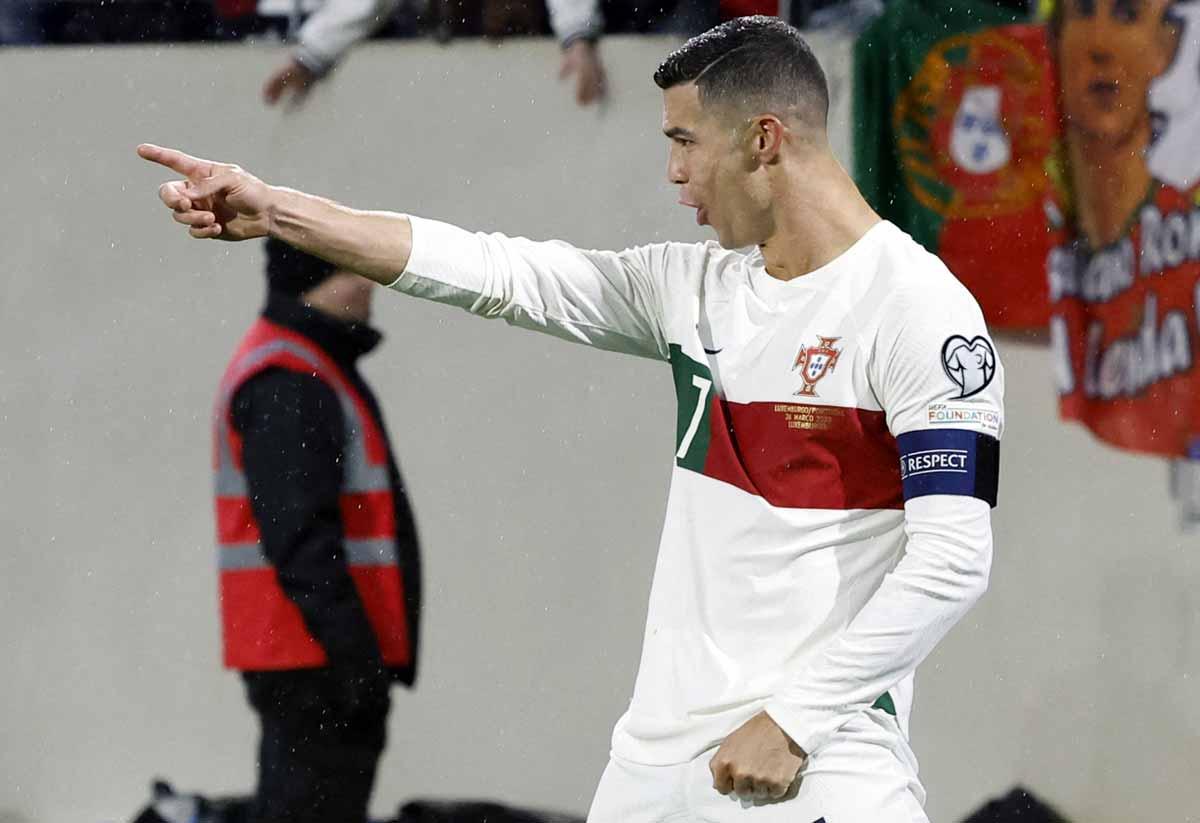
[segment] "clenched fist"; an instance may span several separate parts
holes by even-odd
[[[765,712],[760,712],[727,737],[710,762],[714,788],[723,794],[733,793],[744,800],[778,800],[787,795],[808,757]]]

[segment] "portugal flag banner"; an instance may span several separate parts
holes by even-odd
[[[1072,198],[1047,211],[1056,240],[1046,264],[1052,309],[1050,328],[1062,417],[1083,423],[1105,442],[1134,451],[1173,457],[1200,456],[1200,325],[1197,318],[1200,281],[1200,0],[1145,0],[1135,4],[1098,0],[1093,3],[1064,2],[1049,26],[1059,68]]]
[[[1049,314],[1044,271],[1050,243],[1044,208],[1055,186],[1060,135],[1055,77],[1046,27],[1015,23],[1016,13],[991,2],[944,3],[939,0],[895,0],[863,35],[855,46],[855,176],[873,207],[939,256],[977,298],[991,327],[1013,329],[1044,328]]]

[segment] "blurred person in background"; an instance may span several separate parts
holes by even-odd
[[[264,310],[243,339],[221,381],[215,416],[216,506],[225,665],[243,673],[249,700],[261,723],[257,789],[251,819],[256,823],[363,823],[385,739],[392,683],[414,684],[421,581],[416,529],[377,401],[357,369],[358,359],[378,346],[382,336],[368,325],[373,284],[274,240],[266,243],[268,294]]]
[[[300,103],[315,84],[329,73],[354,45],[369,37],[385,25],[400,5],[400,0],[258,0],[259,16],[280,22],[279,28],[289,33],[295,43],[287,60],[270,74],[263,87],[263,99],[272,106],[289,95],[294,103]],[[560,78],[573,80],[575,101],[585,106],[603,99],[606,93],[606,75],[597,44],[605,26],[598,0],[546,0],[552,28],[562,47]],[[539,33],[543,23],[542,0],[533,0],[539,7],[535,15],[523,14],[510,3],[496,3],[485,1],[482,7],[475,9],[451,3],[442,16],[477,16],[494,21],[480,32],[494,37],[508,33]],[[511,22],[516,28],[504,30]]]
[[[314,84],[326,76],[354,45],[370,36],[383,27],[399,5],[398,0],[272,0],[259,0],[258,13],[261,17],[280,21],[280,26],[294,42],[288,59],[267,78],[262,91],[265,103],[273,105],[290,94],[294,103],[301,103]]]
[[[546,0],[551,26],[561,46],[562,54],[559,74],[560,80],[572,80],[575,100],[581,107],[602,101],[608,93],[606,74],[599,50],[599,40],[604,31],[605,22],[598,0]]]

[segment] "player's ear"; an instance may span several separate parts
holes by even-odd
[[[785,134],[785,126],[779,118],[771,114],[761,114],[751,119],[751,149],[759,163],[766,165],[772,164],[778,160],[782,150]]]

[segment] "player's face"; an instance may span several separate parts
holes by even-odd
[[[1146,97],[1151,80],[1165,69],[1174,46],[1172,29],[1163,17],[1169,0],[1063,0],[1058,46],[1064,110],[1069,127],[1081,131],[1092,138],[1117,143],[1125,139],[1140,126],[1150,124]]]
[[[695,209],[698,225],[711,225],[723,247],[736,248],[758,244],[765,240],[760,211],[752,194],[751,175],[744,152],[739,150],[738,129],[718,112],[701,105],[697,88],[692,83],[665,90],[663,131],[671,141],[667,175],[671,182],[680,186],[679,204]]]

